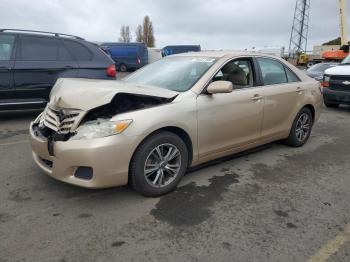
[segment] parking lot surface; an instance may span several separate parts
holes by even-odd
[[[175,192],[159,198],[144,198],[127,187],[98,190],[83,189],[57,181],[43,174],[32,160],[27,131],[28,125],[38,112],[0,115],[0,261],[195,261],[307,261],[350,261],[350,210],[349,206],[350,192],[350,107],[343,107],[338,109],[324,109],[321,118],[315,126],[310,141],[303,148],[289,148],[278,142],[267,145],[255,150],[223,159],[189,172]]]

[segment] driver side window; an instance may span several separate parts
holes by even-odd
[[[254,85],[254,82],[252,66],[251,61],[247,59],[242,59],[240,60],[235,60],[230,62],[223,66],[219,72],[214,76],[213,81],[228,81],[232,82],[234,90],[235,89],[239,89],[247,87],[250,87]]]

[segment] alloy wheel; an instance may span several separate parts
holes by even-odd
[[[144,169],[144,175],[147,181],[151,186],[159,188],[164,187],[168,185],[174,181],[178,175],[181,167],[181,153],[175,145],[167,143],[156,146],[150,153],[147,157],[145,162]]]
[[[308,137],[311,127],[311,118],[308,113],[304,113],[300,115],[297,122],[295,131],[297,139],[301,142],[302,142]]]

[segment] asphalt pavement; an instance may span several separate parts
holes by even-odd
[[[28,137],[28,124],[39,112],[8,114],[0,114],[0,261],[66,261],[265,261],[342,261],[350,261],[350,123],[350,106],[337,109],[324,109],[308,143],[303,148],[290,148],[279,142],[269,144],[260,148],[213,162],[188,173],[176,191],[160,198],[144,198],[128,187],[97,190],[84,189],[59,182],[43,174],[33,162]]]

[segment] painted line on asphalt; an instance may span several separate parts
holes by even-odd
[[[350,225],[349,225],[333,239],[329,241],[323,246],[321,248],[319,251],[307,260],[309,262],[322,262],[327,261],[328,258],[332,255],[336,253],[346,242],[350,241]]]
[[[12,142],[4,143],[0,143],[0,146],[7,146],[21,144],[29,143],[29,140],[23,140],[21,141]]]

